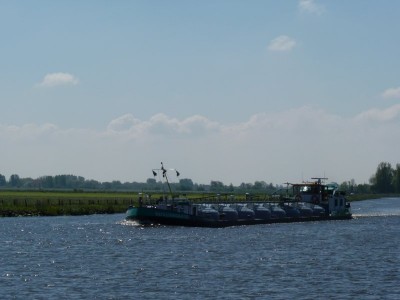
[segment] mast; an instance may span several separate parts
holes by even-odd
[[[172,196],[173,196],[171,187],[169,182],[167,173],[167,169],[164,168],[163,162],[161,162],[161,169],[153,169],[152,171],[154,176],[157,176],[157,172],[155,171],[161,171],[162,173],[162,177],[166,179],[165,180],[167,184],[169,192],[172,198]],[[171,170],[175,170],[177,177],[179,177],[180,173],[175,169],[169,169]]]
[[[165,179],[171,196],[172,198],[172,190],[168,180],[167,172],[168,171],[164,168],[163,163],[162,161],[161,164],[162,175]]]

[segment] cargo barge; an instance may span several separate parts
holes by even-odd
[[[258,200],[247,193],[244,201],[237,201],[233,195],[223,198],[219,195],[212,197],[190,199],[189,197],[174,197],[168,180],[167,171],[161,163],[161,169],[153,170],[153,175],[157,175],[157,171],[161,171],[171,195],[161,197],[154,202],[149,195],[139,194],[138,207],[130,206],[127,211],[125,219],[135,221],[143,225],[166,225],[200,227],[221,227],[262,224],[323,221],[330,220],[344,220],[352,218],[350,204],[346,200],[345,193],[338,190],[337,185],[322,183],[328,178],[312,178],[314,181],[295,184],[287,183],[287,191],[285,195],[271,195],[263,200]]]

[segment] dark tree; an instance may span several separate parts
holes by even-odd
[[[54,178],[54,186],[57,188],[66,188],[67,186],[67,175],[56,175]]]
[[[357,185],[357,190],[356,188],[357,193],[364,194],[370,193],[371,191],[371,186],[369,184],[363,183],[365,184],[361,184]]]
[[[371,184],[374,191],[378,193],[389,193],[393,192],[393,187],[392,182],[393,184],[394,171],[392,168],[390,163],[385,162],[381,162],[378,167],[375,174],[371,179]]]
[[[257,191],[265,190],[267,186],[267,183],[263,181],[255,181],[253,187],[254,190],[259,190]]]
[[[222,182],[218,181],[211,181],[210,186],[210,190],[214,192],[222,192],[224,189],[224,184]]]
[[[20,185],[20,177],[16,174],[14,174],[10,176],[9,183],[11,187],[19,187]]]
[[[41,185],[42,188],[48,188],[50,189],[54,187],[54,180],[52,176],[45,176],[40,178],[39,178]]]
[[[400,193],[400,164],[396,164],[396,169],[394,169],[393,174],[393,186],[394,192],[399,193]]]
[[[4,175],[0,174],[0,186],[6,186],[7,183],[6,178]]]
[[[184,178],[186,179],[180,179],[179,182],[180,190],[183,191],[192,191],[194,187],[193,181],[190,179]]]

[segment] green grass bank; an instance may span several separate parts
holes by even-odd
[[[38,191],[0,191],[0,216],[46,216],[69,215],[104,214],[109,213],[124,213],[129,205],[134,205],[137,197],[134,193],[117,193],[95,192],[74,192]]]
[[[27,216],[48,216],[71,215],[105,214],[120,213],[124,213],[127,209],[129,205],[136,205],[138,200],[138,192],[94,192],[72,191],[18,191],[0,190],[0,217]],[[390,197],[400,197],[399,195],[377,194],[365,194],[361,195],[350,195],[347,197],[349,201],[357,201]],[[216,198],[214,194],[190,194],[191,198],[196,198],[200,201],[212,198],[224,201],[228,196],[222,194],[220,198]],[[236,195],[236,201],[244,201],[244,195]],[[159,198],[161,194],[152,193],[152,201]],[[265,195],[259,195],[259,199],[263,199]]]

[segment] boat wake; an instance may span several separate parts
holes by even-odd
[[[353,217],[357,218],[360,217],[396,217],[400,216],[400,199],[395,199],[393,200],[383,200],[367,201],[358,203],[354,203],[352,206]]]
[[[396,217],[400,216],[400,198],[385,198],[383,199],[378,199],[368,200],[357,202],[352,202],[352,209],[353,217],[357,218],[372,217]]]
[[[399,217],[400,215],[400,211],[394,212],[383,212],[359,213],[353,213],[352,217],[353,216],[354,218],[358,218],[375,217]]]
[[[130,220],[126,220],[118,221],[117,224],[125,226],[137,227],[141,228],[148,227],[165,227],[165,225],[163,225],[156,223],[141,223],[135,220],[129,219]]]
[[[143,227],[140,223],[134,220],[121,220],[123,221],[118,221],[117,224],[125,226],[142,227]]]

